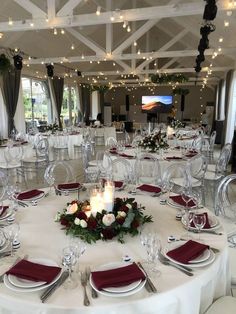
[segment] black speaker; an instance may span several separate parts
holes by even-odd
[[[126,111],[129,111],[129,104],[130,106],[129,101],[129,95],[126,95],[126,102],[125,100],[126,107]]]
[[[185,108],[185,95],[181,95],[181,111],[183,112]]]

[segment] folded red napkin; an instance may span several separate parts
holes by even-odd
[[[67,190],[79,188],[81,186],[80,183],[67,183],[63,184],[60,184],[56,187],[60,190]]]
[[[203,225],[203,229],[210,229],[211,227],[208,217],[208,215],[205,211],[205,213],[203,213],[206,218],[206,222],[204,226]],[[192,221],[190,225],[191,227],[195,228],[194,222]]]
[[[27,144],[28,142],[29,141],[25,141],[21,142],[21,145]]]
[[[192,260],[196,258],[202,254],[206,249],[209,249],[209,246],[201,243],[196,242],[192,240],[190,240],[178,248],[177,248],[168,252],[167,255],[168,256],[173,259],[181,263],[186,264],[187,264]]]
[[[126,144],[125,147],[127,148],[131,148],[133,146],[130,144]]]
[[[92,278],[95,285],[99,290],[109,287],[118,287],[125,286],[139,280],[143,280],[145,279],[145,275],[135,263],[126,266],[114,269],[112,269],[104,271],[96,271],[92,272]]]
[[[161,188],[154,186],[146,184],[144,184],[136,188],[142,191],[154,193],[159,193],[161,192]]]
[[[173,156],[171,157],[166,157],[166,160],[181,160],[182,158],[183,157]]]
[[[124,182],[122,181],[113,181],[115,188],[121,188],[123,186]],[[101,180],[103,181],[103,186],[106,182],[106,179]]]
[[[170,196],[171,199],[176,203],[180,205],[185,207],[186,206],[186,202],[185,201],[182,197],[181,195],[177,195],[175,196]],[[188,202],[188,207],[192,207],[196,206],[196,203],[192,200]]]
[[[185,156],[190,158],[196,156],[197,153],[187,153]]]
[[[127,158],[134,158],[134,156],[123,153],[122,153],[120,154],[119,155],[119,156]]]
[[[43,191],[35,189],[25,192],[21,193],[17,196],[18,201],[19,200],[24,200],[33,198],[38,196],[43,193],[44,193]]]
[[[110,150],[110,153],[113,154],[118,154],[117,151],[118,150]]]
[[[173,148],[180,150],[178,149],[182,148],[179,146],[177,146]]]
[[[144,157],[145,160],[150,160],[152,158],[148,157]]]
[[[189,150],[188,153],[195,154],[197,154],[199,152],[195,150]]]
[[[34,281],[44,281],[48,283],[52,282],[59,273],[60,273],[61,269],[60,267],[50,266],[43,265],[31,262],[23,259],[24,260],[19,261],[16,265],[9,269],[6,273],[8,275],[10,274],[20,278],[29,280]]]
[[[2,217],[6,211],[9,207],[10,206],[0,206],[0,217]]]

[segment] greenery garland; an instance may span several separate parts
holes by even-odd
[[[99,91],[101,93],[106,93],[110,88],[110,86],[106,85],[99,85],[101,86],[96,85],[92,85],[91,88],[92,91]]]
[[[11,61],[10,63],[9,57],[8,59],[5,54],[1,54],[0,57],[0,74],[2,74],[6,72],[10,69],[11,65]]]
[[[185,96],[189,94],[190,90],[189,92],[189,89],[178,88],[174,88],[176,89],[173,89],[173,94],[176,95],[185,95]]]
[[[159,84],[179,83],[184,83],[188,81],[188,77],[187,77],[182,74],[167,74],[161,75],[157,74],[153,74],[151,77],[151,81],[154,83]]]

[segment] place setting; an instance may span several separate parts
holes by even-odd
[[[29,190],[16,194],[13,195],[13,199],[18,202],[18,203],[24,207],[25,204],[26,208],[28,204],[29,206],[29,202],[32,206],[36,206],[38,202],[39,201],[45,197],[45,193],[43,190],[33,189],[31,190]]]

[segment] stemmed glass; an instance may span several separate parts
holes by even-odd
[[[14,247],[14,242],[17,238],[19,233],[20,227],[18,223],[15,223],[7,226],[3,229],[6,239],[10,242],[11,248],[11,254],[10,256],[11,258],[14,257],[15,253],[13,249]]]
[[[69,240],[69,246],[72,247],[75,253],[75,257],[76,259],[75,264],[74,266],[78,265],[79,259],[84,253],[86,249],[86,246],[84,242],[82,241],[77,237],[71,236]],[[79,267],[75,267],[77,272],[79,271]]]
[[[204,213],[196,213],[198,214],[194,214],[193,218],[193,222],[198,231],[198,240],[200,240],[200,233],[204,226],[205,226],[206,222],[206,217]]]
[[[76,287],[78,283],[76,281],[72,276],[72,268],[76,263],[76,253],[73,247],[74,246],[68,246],[64,248],[63,247],[62,256],[62,264],[69,273],[69,276],[67,280],[64,284],[64,287],[67,289],[72,289]]]

